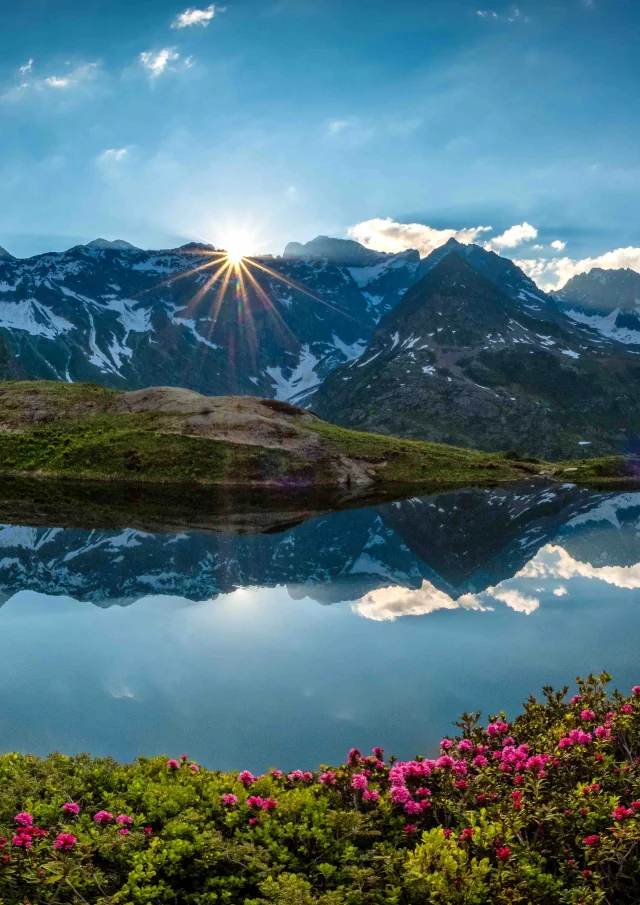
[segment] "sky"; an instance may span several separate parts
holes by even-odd
[[[4,7],[0,44],[0,244],[19,257],[65,248],[98,237],[121,238],[145,248],[169,247],[195,240],[223,246],[244,243],[246,252],[280,253],[287,241],[306,241],[318,234],[352,237],[382,251],[417,246],[424,255],[451,235],[480,243],[518,261],[542,286],[553,287],[590,266],[628,266],[640,271],[640,70],[636,42],[640,21],[638,0],[413,0],[225,0],[191,6],[177,0],[16,0]]]

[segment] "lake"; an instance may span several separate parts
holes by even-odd
[[[218,769],[314,768],[320,763],[341,763],[350,747],[380,746],[403,757],[432,752],[464,709],[515,716],[525,699],[546,684],[567,685],[577,676],[606,669],[623,690],[640,680],[640,493],[595,492],[570,485],[543,486],[539,482],[505,489],[467,489],[270,524],[263,533],[171,529],[152,533],[131,527],[83,528],[5,524],[0,529],[0,748],[41,754],[87,752],[129,760],[139,755],[183,754]]]

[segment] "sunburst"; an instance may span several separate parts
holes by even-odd
[[[338,313],[348,319],[354,320],[349,314],[322,299],[302,283],[272,268],[264,257],[252,256],[249,252],[251,241],[247,234],[233,233],[225,240],[226,249],[211,251],[198,250],[190,253],[205,261],[179,272],[165,281],[143,292],[148,292],[196,274],[206,274],[206,278],[184,308],[186,314],[201,306],[206,296],[213,294],[206,318],[209,323],[206,339],[210,344],[220,317],[225,310],[230,313],[224,304],[233,304],[238,331],[242,334],[252,360],[257,358],[258,338],[254,314],[261,310],[272,322],[272,329],[293,346],[299,344],[266,288],[257,278],[263,274],[295,291],[303,294],[315,302]],[[232,369],[236,349],[229,348],[229,365]],[[229,297],[229,289],[233,287],[233,302]],[[254,313],[255,301],[259,301],[259,306]],[[251,297],[255,300],[252,306]]]

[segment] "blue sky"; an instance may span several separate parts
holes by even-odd
[[[197,239],[223,244],[228,234],[247,233],[254,250],[280,252],[286,240],[306,240],[319,233],[365,236],[370,244],[388,247],[389,219],[396,244],[409,241],[397,224],[424,224],[437,231],[493,227],[481,235],[486,242],[515,225],[527,224],[515,245],[492,246],[526,262],[529,271],[555,278],[583,260],[640,268],[640,118],[637,114],[640,76],[636,45],[640,8],[635,0],[447,0],[223,0],[221,5],[164,0],[16,0],[4,9],[0,45],[0,244],[19,256],[64,247],[99,236],[120,237],[149,248]],[[422,236],[424,253],[437,235]]]

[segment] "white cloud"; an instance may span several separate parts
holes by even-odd
[[[7,101],[17,101],[26,96],[29,91],[43,92],[53,89],[54,91],[71,89],[93,80],[98,76],[99,63],[83,63],[70,70],[65,74],[55,74],[41,78],[35,79],[31,77],[33,65],[33,60],[31,59],[19,69],[21,80],[20,84],[4,91],[0,98]]]
[[[336,135],[342,131],[350,125],[350,120],[333,120],[335,121],[330,121],[327,128],[328,134],[332,135]]]
[[[517,247],[526,242],[537,238],[538,234],[537,229],[525,221],[521,224],[512,226],[503,233],[485,243],[486,250],[500,251]]]
[[[140,53],[139,58],[140,63],[150,74],[152,78],[157,78],[170,67],[171,69],[171,64],[176,63],[180,60],[180,54],[173,48],[165,48],[155,52],[149,51]]]
[[[464,244],[475,242],[481,234],[490,231],[491,227],[480,226],[460,229],[438,229],[419,223],[401,224],[389,218],[376,218],[356,224],[348,229],[349,236],[367,247],[375,250],[396,253],[409,249],[417,249],[423,258],[452,237]]]
[[[487,9],[476,11],[476,15],[484,19],[493,20],[497,20],[512,23],[519,21],[528,24],[531,20],[529,16],[523,15],[520,9],[516,7],[513,7],[510,12],[500,15],[496,11]]]
[[[563,251],[566,247],[566,242],[559,240],[554,240],[551,244],[552,248],[557,251]],[[538,246],[533,246],[536,247]]]
[[[564,596],[568,594],[566,587],[562,586],[558,586],[553,592],[554,596],[560,597]]]
[[[123,148],[119,149],[114,148],[106,150],[100,154],[98,159],[103,162],[118,162],[123,160],[128,153],[128,148]]]
[[[207,27],[212,19],[219,13],[226,11],[225,7],[217,7],[213,4],[204,9],[189,8],[178,15],[171,25],[171,28],[183,28],[198,25]]]
[[[625,248],[619,248],[596,257],[577,259],[566,257],[550,260],[543,258],[536,258],[516,259],[515,263],[519,266],[542,288],[548,290],[559,289],[572,277],[579,273],[587,272],[593,268],[612,269],[628,268],[640,272],[640,248],[631,246]]]

